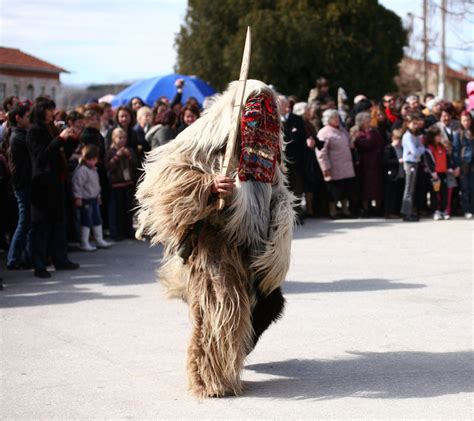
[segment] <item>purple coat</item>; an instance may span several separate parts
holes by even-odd
[[[316,155],[322,171],[329,169],[331,174],[331,180],[337,180],[351,178],[355,176],[350,145],[350,141],[349,136],[346,130],[342,128],[334,128],[333,126],[327,125],[319,131],[317,136],[319,140],[324,142],[324,145],[322,149],[316,151]]]
[[[361,199],[366,201],[375,200],[381,203],[383,195],[383,167],[382,165],[383,155],[386,144],[379,132],[373,129],[369,129],[371,130],[358,132],[355,137],[355,145],[359,154],[360,170]]]

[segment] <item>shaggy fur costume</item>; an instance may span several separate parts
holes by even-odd
[[[289,268],[290,248],[294,222],[293,199],[286,186],[283,163],[275,163],[272,183],[251,180],[241,181],[236,175],[242,149],[238,147],[231,168],[235,168],[236,184],[233,195],[226,199],[226,207],[222,212],[215,209],[215,195],[211,193],[214,177],[220,173],[230,126],[236,87],[235,81],[224,94],[218,97],[202,117],[167,144],[152,151],[146,160],[143,176],[137,190],[139,229],[136,236],[149,236],[153,244],[162,243],[165,247],[163,265],[158,274],[170,297],[179,297],[188,303],[193,329],[187,355],[187,369],[190,389],[197,397],[211,397],[242,393],[240,374],[246,356],[254,347],[263,331],[282,314],[284,302],[280,287]],[[277,100],[272,90],[260,81],[250,80],[246,84],[245,99],[263,94],[271,98],[276,107]],[[183,239],[190,236],[193,244],[192,253],[185,262],[176,253]],[[277,134],[278,153],[282,151],[283,139],[279,128]],[[196,232],[189,232],[198,221],[203,221]]]

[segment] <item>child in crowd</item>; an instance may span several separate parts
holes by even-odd
[[[433,216],[433,220],[450,219],[450,214],[446,212],[448,193],[448,186],[447,181],[448,165],[447,150],[443,142],[441,130],[436,126],[432,126],[426,131],[425,142],[426,149],[424,157],[426,168],[430,172],[431,176],[430,202],[434,212]]]
[[[403,150],[401,145],[401,141],[403,132],[401,129],[394,129],[391,135],[391,144],[387,145],[384,151],[383,161],[385,184],[384,188],[385,196],[385,216],[390,219],[398,218],[402,202],[405,180],[405,173],[403,167]]]
[[[99,150],[95,145],[89,144],[82,148],[80,162],[74,172],[72,179],[72,187],[75,204],[80,210],[80,220],[81,224],[80,241],[80,249],[84,251],[95,251],[97,247],[102,248],[108,248],[112,245],[103,239],[102,224],[99,205],[100,205],[100,195],[101,191],[98,173],[96,167],[99,157]],[[89,241],[91,229],[92,229],[96,245],[92,245]]]
[[[132,148],[127,146],[127,133],[121,128],[117,128],[112,131],[111,140],[111,144],[106,155],[106,163],[109,175],[109,179],[111,184],[111,194],[109,206],[109,221],[111,237],[115,240],[120,240],[125,237],[128,238],[134,238],[132,210],[133,206],[134,190],[138,160]]]
[[[413,213],[413,205],[418,168],[420,160],[424,153],[425,149],[421,142],[420,135],[420,128],[423,121],[421,115],[415,114],[408,114],[404,123],[405,131],[402,138],[403,156],[403,163],[405,175],[405,185],[402,203],[401,212],[404,221],[415,222],[419,220],[418,216]]]

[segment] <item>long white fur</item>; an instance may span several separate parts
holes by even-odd
[[[240,182],[237,178],[236,187],[225,211],[211,217],[221,219],[224,231],[229,241],[249,247],[254,254],[252,268],[263,277],[262,288],[268,294],[282,283],[289,267],[291,238],[294,222],[293,199],[285,184],[284,162],[276,170],[273,184],[252,181]],[[213,103],[196,122],[183,131],[173,140],[149,153],[144,168],[144,174],[137,189],[139,229],[137,235],[145,234],[152,237],[152,241],[176,245],[178,238],[165,238],[159,233],[165,215],[156,208],[156,196],[162,188],[163,181],[170,182],[163,174],[169,173],[170,167],[174,165],[178,167],[186,164],[206,174],[218,174],[222,164],[231,121],[237,82],[232,82],[226,92],[216,97]],[[273,90],[258,80],[247,80],[244,98],[265,92],[272,96],[277,106],[279,102]],[[238,166],[238,147],[231,165]],[[284,148],[283,137],[280,132],[280,150]],[[199,209],[202,214],[209,215],[210,209]],[[270,214],[270,203],[273,207]],[[166,250],[171,253],[170,246]],[[181,289],[177,288],[173,295]]]

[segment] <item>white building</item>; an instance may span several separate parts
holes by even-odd
[[[8,96],[17,96],[22,100],[26,99],[31,100],[41,95],[46,95],[56,101],[60,94],[60,73],[69,73],[64,69],[23,52],[18,49],[0,47],[0,104]]]

